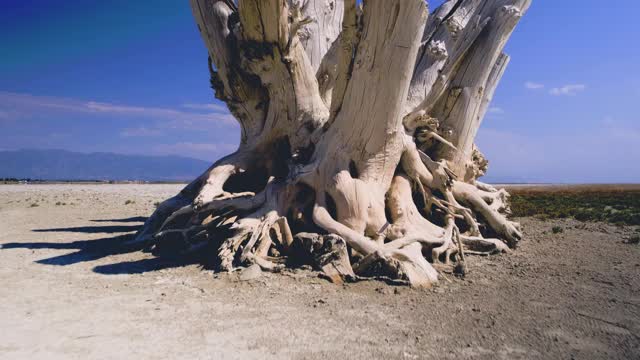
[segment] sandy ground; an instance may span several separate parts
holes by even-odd
[[[338,358],[362,359],[383,358],[414,359],[430,358],[475,359],[640,359],[640,246],[624,242],[638,230],[569,220],[541,222],[533,219],[521,219],[527,237],[517,251],[503,256],[469,258],[469,274],[464,281],[445,274],[441,286],[428,290],[394,287],[376,281],[337,286],[316,277],[312,271],[292,271],[281,274],[267,274],[249,281],[241,281],[236,273],[215,275],[192,261],[158,260],[151,255],[120,246],[153,209],[153,204],[179,191],[179,185],[0,185],[0,334],[0,358],[5,359],[221,359],[274,358],[315,359]],[[552,234],[552,226],[562,226],[564,233]]]

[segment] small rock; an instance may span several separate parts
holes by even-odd
[[[375,291],[381,294],[387,294],[387,289],[382,287],[377,287],[379,288],[375,288]]]
[[[259,265],[255,264],[249,267],[244,269],[241,273],[239,277],[240,281],[247,281],[256,279],[261,277],[262,275],[262,271]]]

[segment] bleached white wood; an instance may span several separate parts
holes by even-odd
[[[177,196],[163,203],[138,235],[137,242],[158,241],[156,247],[176,236],[191,249],[201,249],[197,241],[216,241],[221,270],[232,270],[235,266],[255,264],[265,271],[278,271],[282,266],[277,255],[295,248],[294,233],[314,229],[336,234],[345,241],[355,258],[339,260],[341,271],[331,273],[332,277],[354,274],[367,274],[380,263],[388,275],[418,286],[429,286],[438,279],[438,274],[422,254],[429,248],[434,262],[463,261],[464,246],[493,252],[506,250],[503,240],[513,245],[522,237],[518,225],[506,219],[508,194],[476,181],[485,164],[477,158],[476,168],[470,164],[474,138],[509,59],[501,50],[531,0],[448,0],[429,17],[424,0],[364,0],[361,8],[356,0],[239,0],[190,0],[194,17],[210,56],[210,68],[216,97],[225,102],[242,127],[242,138],[238,151],[215,164]],[[476,213],[501,239],[483,239]],[[464,223],[465,233],[461,233],[459,223]]]
[[[317,72],[325,56],[342,31],[342,18],[344,10],[344,0],[289,0],[291,5],[300,9],[302,16],[310,20],[309,24],[304,25],[299,33],[300,40],[306,52],[313,70]]]
[[[427,28],[422,51],[416,67],[406,112],[410,114],[422,111],[430,117],[438,119],[443,132],[449,133],[445,137],[457,150],[445,145],[436,154],[438,158],[446,159],[451,169],[461,178],[465,177],[466,169],[471,157],[473,142],[486,111],[488,103],[508,62],[501,58],[502,51],[515,26],[530,5],[530,0],[471,0],[467,1],[449,1],[436,11],[435,18]],[[492,70],[494,75],[491,81]]]

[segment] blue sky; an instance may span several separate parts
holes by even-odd
[[[0,17],[0,149],[54,148],[85,152],[102,151],[136,154],[181,154],[212,161],[233,150],[239,140],[239,129],[222,104],[214,100],[209,86],[206,55],[186,0],[157,0],[153,2],[122,0],[103,1],[91,0],[2,0]],[[640,101],[640,48],[637,44],[640,31],[636,15],[640,9],[640,2],[628,0],[606,2],[591,0],[533,0],[533,5],[516,30],[505,50],[513,57],[478,137],[479,146],[491,161],[488,179],[519,181],[564,182],[640,182],[640,120],[637,109]]]

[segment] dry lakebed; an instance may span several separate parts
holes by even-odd
[[[640,359],[640,251],[638,226],[535,216],[517,218],[523,225],[525,237],[518,249],[508,254],[486,257],[468,256],[468,275],[463,280],[446,273],[436,288],[416,289],[372,281],[341,285],[328,282],[309,269],[292,269],[279,274],[216,273],[202,265],[207,259],[198,258],[165,259],[123,245],[154,209],[154,204],[176,193],[183,185],[59,185],[0,185],[0,311],[0,359],[102,359],[125,358],[150,359],[321,359],[338,358],[361,359]],[[543,192],[537,188],[526,193]]]

